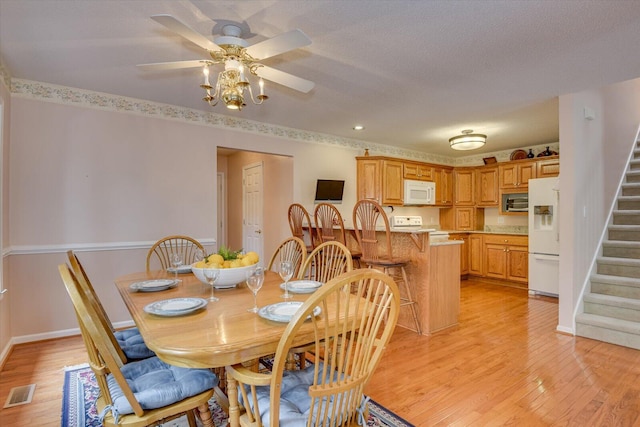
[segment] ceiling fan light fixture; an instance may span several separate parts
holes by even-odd
[[[244,103],[244,99],[240,91],[234,88],[229,88],[224,91],[222,97],[223,100],[228,109],[237,110],[241,110]]]
[[[455,150],[472,150],[480,148],[485,145],[487,136],[483,134],[474,134],[472,130],[463,130],[461,135],[456,136],[449,139],[449,143],[451,148]]]
[[[137,65],[145,71],[203,67],[203,83],[199,85],[205,92],[203,100],[213,107],[222,99],[229,109],[241,110],[246,104],[244,99],[250,98],[253,103],[259,105],[269,98],[265,93],[263,78],[306,94],[315,86],[312,82],[261,64],[261,61],[310,44],[311,40],[300,30],[293,30],[252,45],[242,37],[241,25],[229,24],[223,26],[221,35],[212,41],[171,15],[159,14],[150,18],[208,52],[210,59],[167,62]],[[217,72],[216,85],[211,85],[209,67],[213,65],[223,65],[224,69]],[[252,85],[252,80],[259,80],[259,91],[255,97]]]

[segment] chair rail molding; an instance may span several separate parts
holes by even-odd
[[[147,250],[157,241],[152,241],[111,242],[99,243],[89,243],[50,245],[16,246],[12,246],[3,251],[3,257],[9,255],[27,255],[38,254],[65,253],[69,250],[73,250],[76,252],[95,252],[144,249]],[[197,240],[204,245],[215,245],[218,241],[214,238],[202,238]]]

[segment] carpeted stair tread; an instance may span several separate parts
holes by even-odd
[[[622,184],[622,195],[625,196],[633,196],[640,195],[640,182],[628,182]]]
[[[594,282],[609,284],[613,284],[621,286],[634,287],[640,288],[640,278],[626,277],[608,275],[596,274],[591,275],[591,281]]]
[[[598,263],[608,264],[612,264],[625,266],[636,267],[640,267],[640,259],[627,258],[615,257],[608,257],[602,256],[597,258]]]
[[[629,166],[631,170],[636,170],[640,169],[640,159],[633,159],[629,162]]]
[[[618,240],[614,240],[608,239],[610,240],[604,240],[602,244],[604,245],[602,246],[609,246],[622,247],[631,249],[640,248],[640,241],[630,241]]]
[[[602,256],[607,257],[612,257],[640,259],[640,241],[630,240],[605,240],[602,244]]]
[[[640,182],[640,171],[628,171],[626,174],[626,183],[629,183]]]
[[[640,338],[640,323],[618,319],[597,315],[585,313],[581,313],[576,316],[576,322],[578,323],[587,324],[604,328],[623,332],[636,335]]]
[[[610,295],[606,295],[594,293],[586,293],[584,296],[584,302],[587,303],[598,304],[623,308],[633,310],[640,310],[640,300],[633,299]]]
[[[576,316],[576,335],[611,343],[640,350],[640,323],[606,317],[593,314],[581,313]]]
[[[619,276],[597,274],[593,274],[590,278],[590,287],[591,293],[629,298],[640,300],[640,278],[634,278]]]
[[[640,210],[632,209],[627,210],[613,210],[613,224],[618,225],[640,225]]]

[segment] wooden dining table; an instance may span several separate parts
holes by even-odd
[[[253,308],[253,296],[244,283],[229,289],[214,289],[219,301],[210,302],[202,309],[184,316],[166,317],[145,312],[145,306],[161,300],[176,298],[209,298],[211,286],[202,283],[191,273],[179,274],[180,283],[174,288],[156,292],[140,292],[131,289],[131,284],[147,280],[173,278],[173,274],[162,271],[132,273],[115,279],[116,286],[147,346],[162,360],[172,365],[196,368],[215,368],[254,360],[260,357],[273,354],[287,324],[265,319],[247,309]],[[293,299],[286,300],[282,299],[281,279],[277,273],[266,270],[264,284],[257,297],[259,307],[285,301],[305,301],[311,294],[293,294]],[[313,332],[309,326],[309,340],[313,339]]]

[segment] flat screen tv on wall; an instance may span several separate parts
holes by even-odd
[[[315,199],[315,203],[319,203],[326,202],[330,203],[337,204],[341,203],[343,198],[344,180],[334,180],[318,179],[316,186]]]

